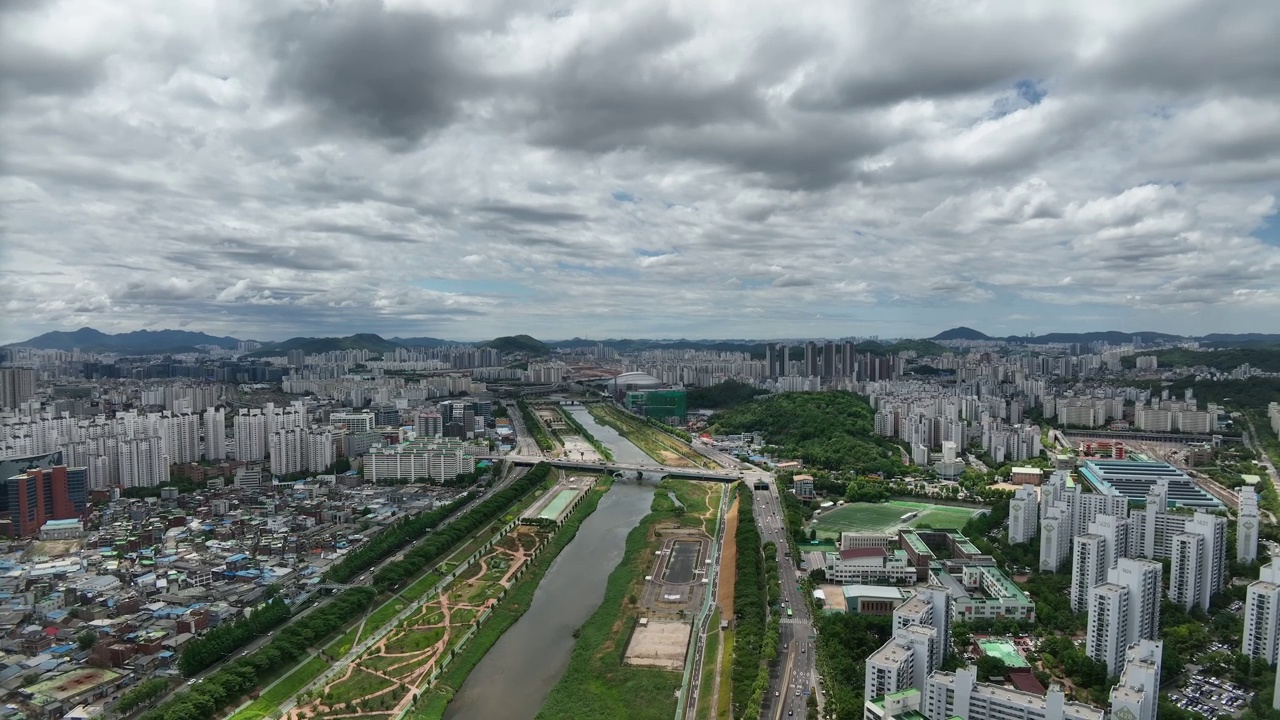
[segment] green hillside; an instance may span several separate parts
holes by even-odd
[[[799,459],[808,465],[829,470],[841,470],[865,473],[883,472],[888,476],[896,476],[904,471],[897,446],[886,439],[872,435],[874,412],[864,397],[844,392],[822,392],[818,393],[784,393],[741,405],[713,416],[710,421],[717,433],[763,432],[768,443],[777,448],[779,457]]]
[[[485,344],[485,346],[496,349],[504,353],[524,353],[538,356],[550,354],[550,348],[540,341],[526,334],[499,337]]]
[[[272,344],[245,356],[249,358],[276,357],[293,350],[301,350],[309,354],[343,350],[363,349],[381,353],[395,350],[400,346],[375,334],[363,333],[344,337],[297,337],[278,343]]]

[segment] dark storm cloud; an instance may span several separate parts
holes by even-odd
[[[550,72],[537,74],[524,86],[533,109],[516,115],[528,127],[533,142],[563,149],[602,152],[661,144],[650,133],[666,128],[693,129],[721,123],[737,123],[764,119],[764,107],[750,78],[717,79],[701,77],[664,59],[697,37],[691,25],[673,17],[667,10],[654,8],[632,25],[608,34],[593,33],[583,39]]]
[[[298,100],[311,107],[321,126],[336,122],[342,127],[354,127],[375,137],[410,144],[454,121],[460,103],[478,81],[459,63],[453,49],[453,32],[446,22],[428,12],[394,11],[374,0],[331,4],[315,10],[295,12],[269,22],[264,28],[278,63],[272,87],[285,98]]]
[[[1169,11],[1147,23],[1134,24],[1112,36],[1096,55],[1083,63],[1080,69],[1083,79],[1113,87],[1140,88],[1183,93],[1209,90],[1221,95],[1236,93],[1275,93],[1280,91],[1280,54],[1276,44],[1280,34],[1280,14],[1275,3],[1225,0],[1221,2],[1183,3],[1170,6]]]
[[[580,222],[587,220],[587,216],[580,213],[540,209],[531,207],[500,204],[485,204],[477,206],[476,210],[482,213],[502,216],[523,223],[553,225]]]
[[[98,57],[67,57],[36,48],[24,46],[19,39],[9,37],[7,33],[0,32],[0,98],[27,95],[78,95],[91,90],[104,77],[102,59]]]
[[[1013,85],[1016,80],[1046,72],[1067,54],[1072,28],[1046,19],[1003,21],[977,17],[952,17],[954,11],[939,8],[936,15],[921,10],[917,4],[893,5],[867,19],[868,25],[856,29],[853,44],[862,46],[862,51],[849,56],[846,61],[814,74],[814,79],[798,90],[791,102],[801,110],[835,111],[886,106],[916,98],[943,98],[971,93],[1001,85]]]

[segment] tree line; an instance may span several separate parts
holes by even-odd
[[[373,585],[380,593],[397,589],[420,572],[437,561],[454,546],[500,516],[512,505],[531,491],[546,482],[551,472],[551,465],[540,462],[524,476],[482,502],[443,528],[434,532],[398,561],[387,564],[373,576]]]
[[[753,492],[744,485],[738,487],[738,522],[735,539],[737,549],[734,606],[736,615],[734,652],[731,673],[731,693],[736,717],[758,717],[763,697],[768,685],[768,671],[763,656],[766,625],[767,577],[760,536],[754,518]]]
[[[294,665],[299,659],[307,656],[310,647],[317,644],[366,611],[375,597],[374,589],[366,587],[356,587],[345,591],[326,604],[286,625],[270,643],[244,657],[229,663],[202,681],[141,716],[138,720],[210,720],[219,716],[221,711],[263,684],[266,679]]]
[[[184,647],[179,660],[179,669],[184,676],[191,677],[220,661],[287,620],[291,615],[291,610],[281,597],[277,596],[255,610],[249,615],[228,623],[222,624],[199,637],[191,640]]]
[[[690,408],[726,409],[734,407],[753,400],[756,396],[767,393],[753,384],[731,379],[708,387],[690,389],[687,394],[687,403]]]
[[[390,525],[377,535],[346,555],[341,561],[333,565],[326,573],[326,579],[335,583],[346,583],[364,571],[389,557],[409,544],[418,540],[472,498],[467,494],[444,506],[404,518]]]
[[[521,413],[525,428],[532,436],[539,449],[545,452],[552,450],[555,446],[540,421],[524,399],[517,399],[517,405]]]

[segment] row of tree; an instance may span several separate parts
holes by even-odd
[[[517,398],[517,405],[521,413],[524,426],[527,432],[531,434],[539,449],[545,452],[550,451],[554,448],[554,444],[544,428],[541,422],[525,400]]]
[[[123,694],[113,709],[118,715],[124,715],[162,696],[168,690],[169,682],[162,678],[153,678],[142,682],[129,691]]]
[[[764,642],[766,634],[766,603],[768,599],[767,576],[760,535],[754,519],[754,500],[752,492],[746,485],[740,485],[738,489],[738,521],[735,539],[737,551],[734,593],[734,607],[736,615],[735,639],[731,677],[731,694],[735,717],[758,717],[768,682],[767,666],[764,662]]]
[[[325,579],[337,583],[345,583],[414,542],[419,540],[451,514],[472,498],[467,494],[444,506],[429,511],[406,517],[390,525],[377,535],[347,555],[327,571]]]
[[[534,489],[547,482],[552,467],[546,463],[540,463],[522,477],[482,502],[469,511],[446,526],[439,529],[399,560],[388,564],[375,574],[372,585],[380,592],[388,592],[398,588],[432,564],[438,561],[454,546],[501,516],[507,509]]]
[[[208,720],[220,716],[221,711],[258,687],[268,678],[293,665],[310,652],[309,648],[323,640],[366,611],[375,597],[374,589],[366,587],[347,589],[331,601],[284,627],[269,644],[244,657],[229,663],[202,681],[141,716],[138,720]]]
[[[195,675],[232,654],[237,650],[285,622],[291,615],[291,610],[281,597],[277,596],[257,608],[249,615],[219,626],[185,644],[179,660],[179,669],[183,675],[189,677]]]

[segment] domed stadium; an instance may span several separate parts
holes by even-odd
[[[610,393],[624,392],[651,389],[658,389],[664,385],[661,381],[644,372],[628,372],[619,375],[607,381],[606,385]]]

